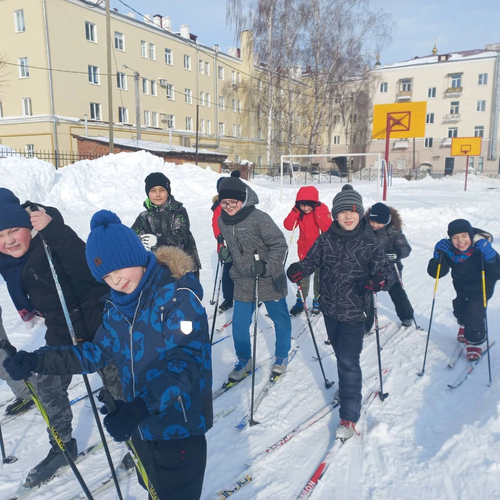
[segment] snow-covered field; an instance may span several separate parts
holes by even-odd
[[[484,359],[463,385],[454,391],[447,387],[468,364],[462,357],[453,370],[446,365],[456,346],[457,325],[450,308],[454,293],[450,276],[439,282],[425,377],[416,376],[422,366],[426,332],[412,329],[396,334],[382,351],[383,366],[389,370],[384,379],[384,390],[391,394],[385,402],[375,399],[358,428],[362,436],[350,439],[338,454],[310,498],[315,499],[393,499],[485,500],[500,499],[500,346],[491,349],[493,384],[488,388],[488,364]],[[239,430],[234,427],[246,413],[250,402],[250,378],[214,402],[215,414],[235,405],[235,411],[218,419],[208,436],[209,453],[202,499],[217,498],[216,492],[248,472],[254,479],[237,493],[235,499],[296,499],[332,442],[339,417],[336,410],[271,455],[246,468],[255,457],[332,399],[336,387],[326,390],[308,330],[292,343],[299,350],[287,373],[255,414],[260,425]],[[164,164],[160,159],[143,152],[131,154],[123,153],[94,161],[83,161],[56,172],[48,163],[17,158],[0,159],[0,185],[12,189],[20,199],[56,206],[84,240],[88,235],[90,218],[97,209],[106,208],[117,212],[124,223],[130,225],[141,210],[145,196],[143,180],[148,173],[161,170],[171,179],[172,194],[186,205],[202,262],[201,280],[205,291],[205,304],[209,313],[216,263],[216,245],[212,234],[210,209],[219,174],[193,166]],[[463,192],[463,177],[409,181],[395,179],[387,201],[401,212],[407,237],[414,250],[405,262],[404,283],[416,312],[416,321],[427,330],[435,282],[425,272],[435,242],[446,236],[447,222],[460,217],[469,219],[472,224],[500,237],[500,180],[470,176],[467,193]],[[34,410],[2,426],[7,454],[19,457],[15,464],[0,466],[0,499],[6,499],[13,495],[29,470],[48,453],[48,444],[43,418]],[[259,208],[269,213],[280,227],[293,204],[298,186],[285,184],[282,203],[278,184],[258,178],[251,185],[261,198]],[[28,332],[18,316],[2,281],[0,295],[4,324],[12,342],[19,348],[31,350],[43,344],[44,327]],[[81,450],[99,440],[89,404],[81,402],[74,406],[74,434]],[[80,491],[70,470],[33,494],[32,499],[67,500]],[[213,346],[214,389],[222,384],[236,359],[230,337]],[[375,335],[367,338],[362,358],[366,394],[378,385],[372,377],[377,373]],[[382,344],[397,330],[398,322],[388,294],[379,293],[379,324],[388,326],[381,333]],[[268,326],[270,319],[260,310],[258,356],[263,362],[274,352],[274,332]],[[102,452],[81,463],[82,475],[91,483],[106,475],[106,460]],[[500,320],[500,290],[489,303],[488,314],[491,341],[497,339]],[[127,500],[148,498],[132,474],[121,483],[124,496]],[[376,182],[355,182],[355,187],[364,196],[365,209],[377,201]],[[319,184],[320,199],[330,206],[341,184]],[[322,318],[314,326],[321,354],[330,354]],[[335,357],[330,355],[322,360],[328,378],[336,380]],[[71,397],[84,394],[80,376],[74,376]],[[113,459],[118,464],[124,452],[124,445],[111,444]],[[268,373],[266,368],[256,371],[257,392],[264,384]],[[294,336],[306,328],[304,317],[292,320]],[[6,384],[0,384],[0,403],[12,397]],[[117,495],[111,487],[98,498],[112,500]],[[287,263],[296,260],[296,233]],[[289,285],[289,305],[295,301],[295,286]],[[232,332],[229,327],[223,334],[215,333],[215,341]],[[91,378],[96,389],[101,380]],[[288,242],[291,233],[284,231]]]

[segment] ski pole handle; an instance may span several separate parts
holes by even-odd
[[[114,416],[117,412],[117,410],[115,401],[109,391],[103,388],[99,393],[97,398],[99,402],[103,403],[107,410],[109,416]]]
[[[3,349],[8,357],[10,358],[14,356],[17,352],[17,349],[6,339],[2,339],[0,342],[0,349]]]

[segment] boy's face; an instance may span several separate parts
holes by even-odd
[[[125,268],[116,270],[104,276],[104,280],[113,290],[130,295],[138,286],[145,272],[145,268],[140,266],[135,266],[133,267]]]
[[[384,224],[378,223],[372,220],[369,221],[371,228],[375,231],[376,231],[380,229],[386,225]]]
[[[163,187],[159,186],[155,186],[150,190],[148,195],[150,200],[153,204],[158,206],[161,205],[167,201],[168,197],[168,191]]]
[[[9,255],[15,258],[19,258],[25,255],[29,248],[31,240],[31,230],[27,228],[11,228],[0,231],[0,252],[4,254]]]
[[[454,235],[451,237],[451,241],[453,246],[460,251],[464,251],[468,249],[471,245],[472,243],[469,235],[466,231],[465,233],[458,233]]]
[[[342,229],[347,231],[351,231],[356,228],[359,223],[360,219],[359,213],[351,211],[342,211],[337,214],[337,221]]]
[[[229,199],[224,199],[220,201],[221,208],[227,213],[227,214],[231,216],[235,214],[242,208],[243,202],[239,200]]]
[[[314,209],[311,206],[303,204],[299,204],[300,208],[305,214],[309,214]]]

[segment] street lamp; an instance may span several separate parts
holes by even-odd
[[[123,67],[130,70],[134,72],[135,95],[136,117],[136,130],[137,140],[141,140],[141,123],[140,108],[139,85],[140,76],[139,72],[128,66],[124,64]]]

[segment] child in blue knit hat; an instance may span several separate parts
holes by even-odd
[[[193,273],[194,261],[183,250],[172,247],[160,248],[156,254],[146,250],[134,231],[122,224],[117,214],[102,209],[93,216],[86,251],[88,265],[95,279],[108,284],[112,290],[103,314],[103,322],[93,341],[68,349],[46,348],[30,353],[21,351],[6,363],[6,368],[14,379],[26,378],[32,371],[39,373],[91,373],[113,361],[117,362],[125,401],[116,401],[117,412],[104,418],[105,428],[117,442],[131,439],[148,475],[149,479],[160,499],[200,499],[207,456],[205,433],[213,426],[211,352],[206,312],[202,304],[202,287]]]

